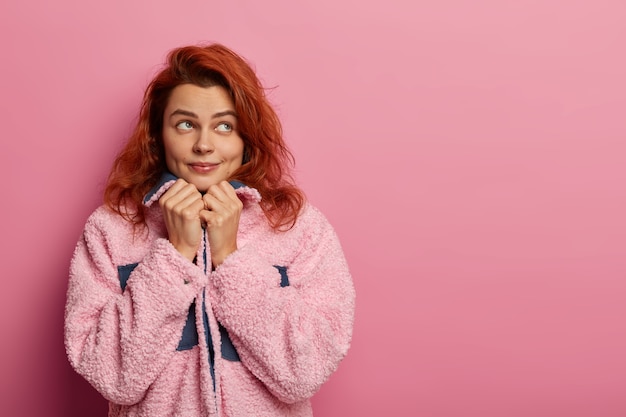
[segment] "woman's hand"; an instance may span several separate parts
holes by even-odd
[[[172,244],[180,253],[192,262],[195,257],[202,238],[202,229],[201,212],[204,208],[205,204],[200,193],[195,186],[182,179],[178,179],[174,185],[159,199],[159,203],[162,209],[165,223],[168,233],[168,239]]]
[[[212,264],[214,268],[221,264],[225,258],[237,249],[237,235],[240,216],[243,206],[234,189],[228,182],[223,181],[218,184],[211,186],[203,197],[204,203],[204,210],[201,211],[200,215],[202,223],[206,225],[211,254]]]

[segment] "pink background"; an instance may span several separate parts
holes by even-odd
[[[3,179],[0,314],[2,333],[1,414],[7,416],[105,416],[107,404],[68,366],[61,338],[68,262],[87,215],[100,203],[103,184],[113,158],[132,125],[144,87],[169,48],[203,40],[224,42],[254,63],[284,121],[286,136],[298,160],[297,177],[311,200],[327,214],[342,240],[357,286],[358,304],[352,351],[313,401],[318,416],[514,417],[519,416],[626,416],[626,3],[622,0],[505,0],[375,1],[319,0],[305,4],[288,0],[243,1],[122,1],[34,0],[26,2],[4,1],[0,7],[1,174]]]

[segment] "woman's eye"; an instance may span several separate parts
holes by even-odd
[[[232,125],[228,123],[224,122],[217,124],[216,130],[223,132],[228,132],[232,131]]]
[[[193,128],[193,124],[191,122],[187,121],[183,121],[179,123],[176,126],[178,129],[186,131],[186,130],[190,130]]]

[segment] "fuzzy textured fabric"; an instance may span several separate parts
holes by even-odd
[[[259,205],[259,193],[255,190],[241,185],[236,191],[244,204],[239,226],[238,247],[215,271],[211,271],[210,249],[201,244],[195,264],[183,257],[169,242],[160,207],[154,203],[172,183],[165,181],[146,199],[148,229],[134,232],[132,225],[105,207],[98,208],[89,218],[72,258],[65,316],[65,346],[71,365],[110,402],[109,417],[136,416],[216,416],[239,417],[312,416],[310,398],[336,369],[348,350],[353,326],[355,291],[340,244],[334,231],[324,216],[311,205],[306,205],[293,228],[285,232],[276,232],[271,229]],[[184,345],[185,334],[191,335],[192,343]],[[283,273],[289,284],[280,284]]]

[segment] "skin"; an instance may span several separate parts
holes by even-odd
[[[176,249],[190,261],[195,257],[203,235],[203,227],[206,227],[213,268],[220,265],[226,257],[237,249],[237,234],[240,216],[243,205],[232,187],[227,181],[235,170],[242,165],[244,143],[237,131],[237,118],[233,102],[226,90],[220,86],[202,87],[191,84],[182,84],[173,89],[165,109],[162,132],[167,168],[180,179],[158,200],[163,212],[169,240]]]

